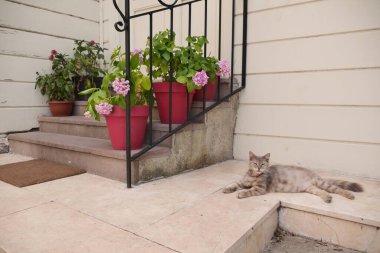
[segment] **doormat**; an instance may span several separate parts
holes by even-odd
[[[70,167],[65,165],[50,161],[39,159],[33,160],[3,165],[0,166],[0,180],[18,187],[23,187],[27,186],[41,183],[53,180],[85,173],[86,171],[81,169]]]

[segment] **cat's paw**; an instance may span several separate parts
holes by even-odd
[[[345,197],[352,200],[356,198],[355,197],[353,194],[349,193],[345,195]]]
[[[226,194],[231,193],[234,191],[230,188],[226,187],[227,188],[224,188],[222,192]]]
[[[324,202],[329,203],[333,202],[332,201],[332,196],[331,195],[327,195],[323,197]]]
[[[239,199],[246,198],[252,196],[248,193],[250,192],[244,191],[242,191],[238,193],[237,198]]]

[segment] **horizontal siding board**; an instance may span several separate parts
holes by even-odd
[[[36,89],[34,88],[35,84],[33,83],[28,83],[6,82],[0,82],[0,110],[2,110],[2,107],[35,107],[46,106],[47,97],[42,96],[38,88]]]
[[[373,145],[333,142],[310,140],[305,140],[258,136],[247,136],[236,134],[234,141],[234,155],[235,159],[248,160],[248,151],[251,150],[259,155],[271,152],[271,160],[275,163],[299,165],[314,169],[336,171],[341,173],[380,179],[380,172],[379,168],[380,160],[380,145]]]
[[[44,59],[48,58],[52,49],[65,53],[72,55],[72,49],[74,45],[74,41],[72,40],[59,38],[51,36],[34,33],[26,32],[12,29],[4,28],[0,28],[0,54],[23,56],[40,58]]]
[[[0,55],[0,81],[5,81],[28,82],[35,82],[36,76],[36,72],[42,73],[49,72],[51,68],[51,63],[49,60],[28,58],[23,57],[19,57],[4,55]]]
[[[380,31],[368,31],[364,32],[318,37],[266,43],[258,44],[249,44],[247,48],[247,73],[268,73],[279,72],[308,71],[337,69],[366,68],[380,67],[380,50],[378,50],[380,43]],[[236,69],[241,70],[241,46],[235,47],[236,57],[235,55]]]
[[[91,0],[79,0],[81,1],[75,0],[56,1],[36,0],[11,0],[14,2],[20,3],[35,7],[44,9],[75,16],[90,20],[97,22],[99,21],[99,2]]]
[[[51,12],[3,0],[0,0],[0,26],[4,26],[10,28],[14,28],[20,30],[25,30],[33,32],[46,34],[63,37],[77,39],[92,40],[99,41],[99,24],[94,22],[78,18]]]
[[[240,99],[240,103],[257,104],[303,104],[310,105],[314,104],[323,105],[348,105],[371,106],[380,106],[380,69],[368,69],[364,70],[350,70],[338,71],[316,72],[292,73],[260,75],[248,75],[246,88],[241,94]]]
[[[0,127],[0,133],[4,133],[18,131],[25,131],[34,128],[38,127],[38,117],[42,115],[50,115],[49,107],[25,107],[23,108],[0,108],[0,118],[5,120],[1,122]]]
[[[276,8],[282,8],[287,6],[291,6],[297,4],[306,4],[311,2],[315,2],[317,0],[263,0],[248,0],[248,11],[250,12],[261,11]],[[236,1],[236,13],[242,13],[243,11],[243,1]]]
[[[312,138],[345,141],[351,141],[371,143],[376,143],[380,144],[380,107],[369,108],[365,107],[344,107],[296,106],[257,105],[256,105],[240,105],[238,112],[238,119],[235,131],[237,133],[243,133],[264,135],[283,136],[302,138]]]
[[[270,11],[253,13],[248,15],[248,23],[253,32],[248,32],[248,36],[247,41],[250,43],[255,42],[275,40],[299,37],[303,37],[319,35],[380,28],[380,1],[376,0],[367,0],[363,5],[363,1],[355,0],[333,0],[329,1],[322,1],[314,2],[309,4],[297,5],[290,8],[281,8]],[[242,43],[242,29],[236,29],[236,44]],[[241,15],[236,18],[236,27],[242,27],[242,22],[243,16]],[[336,17],[339,12],[339,18]]]

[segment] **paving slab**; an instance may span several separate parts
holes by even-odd
[[[60,204],[51,202],[43,205],[0,218],[0,232],[1,230],[0,243],[1,247],[8,253],[18,252],[22,253],[31,252],[136,252],[174,252],[169,249],[128,232],[102,222],[94,218]]]
[[[239,161],[228,161],[202,169],[136,186],[129,190],[124,183],[89,174],[85,174],[44,183],[24,188],[25,191],[53,202],[45,204],[12,214],[6,215],[0,218],[0,234],[7,233],[6,238],[0,240],[0,247],[7,252],[111,252],[107,249],[116,248],[112,252],[117,252],[121,248],[128,250],[127,243],[136,237],[142,243],[132,244],[135,252],[191,252],[234,252],[234,249],[240,249],[236,242],[248,243],[239,239],[244,237],[253,240],[246,234],[256,229],[264,230],[257,234],[257,238],[262,237],[268,226],[262,224],[271,217],[277,217],[277,208],[281,205],[290,208],[330,216],[379,227],[380,217],[380,191],[379,182],[358,178],[345,177],[345,179],[362,183],[366,191],[362,193],[355,193],[356,199],[350,200],[334,194],[332,204],[324,203],[319,197],[308,194],[298,193],[294,194],[275,193],[243,199],[236,199],[236,193],[224,195],[221,191],[225,186],[241,178],[247,169],[247,162]],[[31,245],[34,233],[39,238],[43,238],[47,231],[52,231],[45,240],[53,241],[45,246]],[[85,235],[88,229],[87,239],[80,241],[75,240]],[[326,173],[325,177],[339,177],[341,176]],[[0,196],[9,194],[0,191]],[[61,247],[62,241],[68,242]],[[131,239],[123,240],[124,236]],[[96,234],[93,230],[99,230]]]
[[[49,202],[49,199],[43,197],[38,194],[19,188],[1,181],[0,182],[0,217],[2,217],[13,213],[40,205]]]
[[[11,153],[6,153],[4,154],[0,154],[0,165],[8,164],[13,163],[26,161],[31,160],[35,159],[34,158],[17,154]]]
[[[31,191],[40,194],[49,199],[54,200],[96,217],[111,224],[136,232],[140,231],[145,227],[179,210],[189,206],[205,197],[218,191],[227,183],[231,183],[240,177],[240,173],[229,172],[228,167],[210,166],[207,171],[199,170],[183,174],[141,185],[128,190],[125,184],[106,179],[90,174],[85,174],[74,177],[32,186],[25,188]],[[245,168],[237,168],[237,170],[245,171]]]

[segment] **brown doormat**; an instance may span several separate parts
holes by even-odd
[[[37,160],[33,160],[3,165],[0,166],[0,180],[18,187],[23,187],[44,182],[80,174],[87,172],[85,170],[74,168],[61,164],[50,161],[38,159]]]

